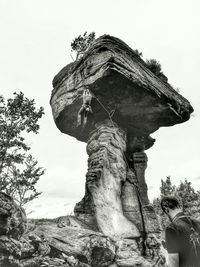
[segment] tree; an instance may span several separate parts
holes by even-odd
[[[168,177],[167,175],[166,180],[161,179],[160,193],[161,197],[168,195],[172,195],[175,194],[176,188],[174,185],[172,185],[171,179],[169,175]]]
[[[21,205],[26,203],[39,195],[35,188],[35,185],[41,175],[44,174],[44,170],[40,167],[36,167],[37,163],[31,155],[28,155],[28,150],[30,150],[30,146],[25,141],[24,134],[31,132],[37,134],[39,130],[39,126],[38,121],[44,113],[42,106],[37,110],[35,106],[35,101],[29,99],[21,92],[19,93],[14,93],[14,97],[5,101],[1,95],[0,98],[0,168],[0,190],[10,195]]]
[[[40,178],[40,176],[44,174],[44,169],[40,167],[37,167],[38,162],[31,156],[33,155],[29,155],[25,158],[24,163],[24,168],[21,169],[17,168],[13,163],[10,168],[9,175],[7,178],[9,182],[6,189],[6,192],[17,201],[20,206],[22,206],[28,202],[38,197],[41,193],[42,192],[37,192],[36,188],[35,187],[36,184]]]
[[[94,41],[95,39],[95,32],[92,32],[89,34],[88,35],[86,31],[83,35],[84,36],[80,35],[73,40],[71,44],[72,51],[75,52],[76,52],[76,60],[77,60],[87,51]]]
[[[153,204],[156,212],[159,217],[161,224],[162,228],[165,228],[168,223],[168,218],[162,211],[160,206],[160,202],[162,197],[168,195],[173,195],[177,197],[180,201],[183,208],[183,211],[188,215],[198,216],[200,209],[200,191],[195,191],[195,190],[192,186],[191,182],[189,182],[186,178],[184,181],[180,181],[180,185],[176,186],[172,184],[170,176],[166,176],[166,180],[161,180],[160,193],[160,197],[157,198],[153,200]]]
[[[183,183],[183,181],[181,181],[179,185],[176,189],[176,193],[180,200],[182,204],[183,210],[186,214],[192,215],[193,214],[199,210],[200,198],[200,192],[195,190],[192,186],[191,182],[189,182],[186,178]]]

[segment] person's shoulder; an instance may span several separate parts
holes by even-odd
[[[182,218],[178,218],[176,221],[172,221],[168,226],[166,229],[166,231],[170,232],[171,234],[175,234],[181,232],[186,228],[187,228],[187,222],[185,222]]]
[[[171,222],[166,226],[166,230],[168,230],[169,228],[169,230],[173,228],[173,222]]]
[[[175,225],[172,221],[166,228],[165,230],[167,234],[169,234],[173,235],[177,230],[176,223]]]

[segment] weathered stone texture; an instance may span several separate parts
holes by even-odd
[[[126,133],[119,128],[115,123],[115,125],[108,120],[96,125],[96,130],[93,131],[88,141],[87,150],[89,156],[88,163],[88,171],[86,175],[86,186],[87,190],[84,199],[87,199],[87,192],[90,193],[92,200],[94,212],[99,229],[105,234],[109,236],[139,236],[139,233],[135,225],[132,223],[124,216],[123,211],[121,197],[121,185],[126,179],[127,166],[124,160],[124,153],[126,150]],[[83,201],[83,211],[84,213],[84,208],[89,209]],[[76,215],[77,213],[77,209],[75,209]]]
[[[24,255],[25,251],[22,247],[21,243],[19,240],[24,233],[26,229],[27,220],[26,215],[24,209],[17,205],[10,196],[0,191],[0,266],[6,266],[4,267],[14,266],[18,266],[20,257]]]
[[[27,224],[26,215],[24,209],[16,204],[11,197],[6,194],[2,192],[0,192],[0,236],[3,235],[7,235],[15,239],[19,239],[22,235],[24,232],[26,228],[26,222]]]
[[[60,229],[54,221],[49,222],[39,223],[31,234],[31,239],[35,236],[34,247],[38,243],[46,242],[50,248],[50,250],[44,250],[48,252],[47,256],[41,257],[41,251],[38,251],[38,256],[32,259],[32,261],[41,262],[39,263],[45,262],[49,263],[56,262],[55,266],[85,267],[109,267],[116,266],[114,267],[125,266],[123,267],[134,266],[147,267],[156,262],[159,256],[160,246],[159,242],[156,242],[157,246],[152,249],[155,253],[150,257],[147,250],[146,259],[141,255],[142,250],[140,244],[142,239],[119,239],[113,240],[107,236],[103,235],[102,233],[83,228],[67,226],[61,227]],[[58,263],[60,258],[60,266]],[[30,258],[29,260],[26,262],[30,262]]]
[[[133,50],[120,40],[114,37],[105,35],[97,39],[81,59],[66,66],[57,74],[53,81],[53,90],[50,102],[55,122],[60,131],[87,143],[87,152],[89,156],[86,178],[85,196],[75,207],[75,216],[89,226],[93,225],[93,229],[98,230],[105,235],[115,239],[122,238],[122,247],[117,249],[113,263],[109,263],[111,267],[122,266],[151,266],[144,257],[144,253],[148,259],[158,257],[160,249],[159,241],[155,240],[160,234],[159,224],[153,208],[149,202],[147,185],[145,179],[145,172],[147,165],[147,157],[144,151],[152,146],[155,140],[149,135],[161,127],[174,125],[188,120],[193,109],[188,101],[174,90],[163,75],[156,75],[151,72],[146,64]],[[87,122],[82,128],[77,122],[77,116],[83,104],[83,93],[87,89],[92,94],[91,107],[92,112],[87,118]],[[102,255],[96,257],[96,261],[90,264],[98,266],[98,259],[112,258],[113,251],[96,248],[95,251]],[[132,238],[130,246],[136,247],[130,251],[125,238]]]
[[[133,154],[133,165],[135,172],[136,178],[137,176],[138,185],[140,193],[141,198],[143,205],[148,205],[149,203],[149,201],[147,191],[147,185],[145,179],[145,172],[147,165],[147,158],[146,154],[142,151],[143,152],[137,152]]]
[[[52,92],[51,105],[55,122],[58,128],[63,132],[73,136],[82,141],[87,141],[89,135],[97,122],[102,121],[108,117],[108,115],[99,103],[98,100],[102,102],[108,111],[115,110],[113,117],[114,121],[122,128],[127,128],[129,133],[135,135],[136,132],[147,137],[151,133],[163,126],[170,126],[188,120],[193,109],[188,101],[174,90],[167,82],[165,82],[151,72],[143,60],[129,47],[122,41],[117,38],[111,36],[105,35],[96,40],[96,41],[86,54],[78,61],[71,63],[62,69],[56,76],[53,81],[54,90]],[[80,128],[77,127],[77,114],[82,104],[82,92],[87,86],[96,98],[93,98],[92,105],[93,114],[90,118],[84,131],[80,132]]]

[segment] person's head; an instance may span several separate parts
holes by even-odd
[[[164,213],[167,214],[168,217],[172,220],[176,215],[178,213],[181,211],[182,211],[182,209],[179,201],[176,197],[172,196],[166,196],[161,199],[161,207]]]

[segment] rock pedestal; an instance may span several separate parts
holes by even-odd
[[[155,212],[148,198],[148,189],[145,179],[145,170],[147,166],[147,157],[144,151],[154,144],[154,140],[149,135],[162,126],[171,126],[188,120],[193,109],[188,101],[174,90],[163,75],[157,76],[150,71],[144,61],[129,47],[117,38],[106,35],[98,38],[81,59],[66,66],[56,76],[53,81],[54,88],[51,99],[51,105],[55,122],[57,126],[61,131],[87,143],[88,163],[88,170],[86,175],[85,196],[75,207],[75,216],[66,216],[53,220],[46,220],[36,221],[29,225],[29,230],[22,236],[25,230],[26,220],[24,211],[14,203],[13,199],[3,193],[0,194],[0,266],[11,267],[39,267],[52,266],[75,267],[125,267],[136,266],[140,267],[163,266],[159,227]],[[85,107],[83,103],[83,95],[88,90],[92,95],[90,115],[79,120],[87,123],[81,126],[77,122],[77,117],[81,115]]]
[[[147,186],[145,180],[145,171],[147,164],[147,155],[142,151],[133,153],[131,161],[127,158],[126,153],[127,137],[125,131],[121,129],[114,123],[110,120],[106,120],[96,125],[95,129],[91,134],[87,144],[87,152],[89,156],[88,163],[88,171],[86,175],[86,189],[84,198],[76,206],[74,210],[76,216],[90,225],[96,225],[96,228],[111,237],[136,237],[140,236],[142,232],[146,231],[149,233],[159,233],[160,229],[153,209],[149,202],[147,194]],[[153,218],[148,224],[148,217]],[[143,224],[146,225],[145,230]]]
[[[90,206],[85,207],[87,203],[83,200],[82,203],[82,213],[85,214],[84,210],[89,211],[91,207],[91,202],[93,205],[90,214],[94,214],[99,229],[105,234],[112,237],[117,236],[123,237],[132,236],[139,237],[139,232],[135,225],[129,221],[123,213],[121,197],[122,192],[121,188],[126,179],[127,167],[124,158],[126,147],[126,133],[115,124],[108,120],[96,125],[96,129],[92,132],[87,145],[87,151],[89,156],[88,163],[88,171],[86,175],[86,194],[84,199],[88,198],[87,194],[89,193],[91,198]],[[75,214],[79,214],[75,207]]]
[[[159,237],[159,225],[153,208],[148,199],[148,189],[145,179],[145,170],[147,166],[147,157],[144,151],[151,147],[155,140],[149,135],[161,127],[165,127],[184,122],[188,120],[193,109],[188,101],[174,90],[165,77],[157,76],[149,70],[146,64],[137,53],[116,37],[105,35],[95,41],[81,59],[66,66],[56,75],[53,81],[53,89],[50,103],[56,125],[60,131],[87,143],[88,163],[88,170],[86,176],[85,197],[74,207],[75,215],[86,224],[105,235],[118,240],[126,238],[132,238],[139,249],[138,239],[142,239],[143,252],[148,243],[152,243],[152,235]],[[77,122],[77,117],[83,109],[83,96],[88,89],[92,96],[90,113],[87,118],[87,123],[81,127]],[[112,266],[133,266],[137,264],[137,257],[134,256],[127,265],[119,261]],[[159,244],[157,250],[159,251]]]

